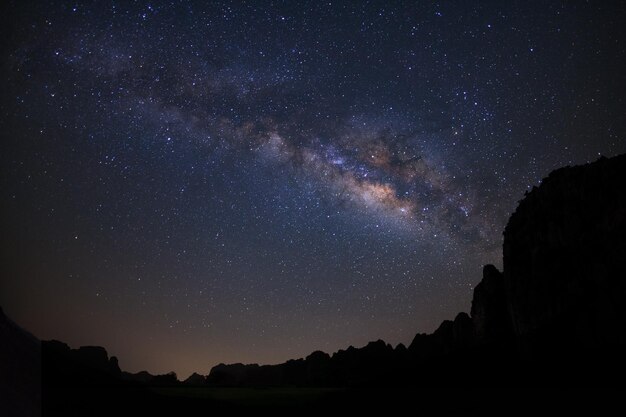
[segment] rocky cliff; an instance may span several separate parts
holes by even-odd
[[[0,307],[0,415],[15,416],[36,416],[41,414],[41,345],[39,340],[18,326],[5,316]]]
[[[121,371],[118,364],[117,358],[114,356],[109,357],[107,352],[103,347],[97,346],[83,346],[77,349],[72,349],[66,344],[59,341],[54,340],[42,342],[44,365],[44,377],[56,376],[57,375],[67,378],[75,378],[89,380],[102,380],[117,379],[121,377]],[[57,364],[62,364],[62,366],[54,366]]]
[[[510,219],[504,233],[504,283],[506,287],[506,297],[516,339],[532,352],[543,349],[546,344],[593,349],[626,344],[626,310],[623,306],[626,297],[626,154],[610,159],[603,158],[586,165],[559,169],[553,172],[524,197]]]

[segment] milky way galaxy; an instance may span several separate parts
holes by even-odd
[[[626,152],[624,6],[619,2],[320,2],[143,2],[139,1],[43,2],[13,1],[2,5],[3,42],[0,75],[2,266],[0,305],[13,319],[42,339],[60,339],[72,345],[103,345],[130,371],[205,373],[218,362],[279,362],[318,350],[331,351],[381,338],[392,344],[409,343],[416,332],[428,332],[460,311],[468,311],[473,286],[480,280],[482,264],[501,264],[502,231],[518,200],[553,169]]]

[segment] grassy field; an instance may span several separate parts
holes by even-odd
[[[155,387],[151,389],[160,395],[177,397],[205,399],[216,401],[223,403],[230,403],[245,406],[305,406],[308,404],[313,404],[331,396],[341,393],[344,390],[337,388],[297,388],[293,387],[267,388],[226,388],[204,387]]]

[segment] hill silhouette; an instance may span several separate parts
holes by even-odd
[[[553,172],[525,197],[511,217],[504,232],[503,255],[507,302],[516,339],[527,354],[542,355],[547,346],[560,349],[574,346],[579,349],[601,349],[608,346],[624,346],[626,342],[626,311],[623,307],[626,293],[626,245],[624,241],[626,234],[626,155],[609,159],[603,158],[589,165],[563,168]]]
[[[41,347],[39,341],[29,333],[22,329],[9,319],[0,307],[0,414],[10,416],[21,417],[41,415]]]
[[[146,372],[135,374],[122,373],[114,357],[109,358],[104,348],[90,347],[72,349],[58,341],[42,342],[44,408],[52,415],[165,414],[214,410],[247,409],[245,404],[220,401],[213,397],[193,398],[172,389],[232,389],[296,387],[329,387],[340,389],[310,400],[305,411],[313,413],[328,409],[358,411],[409,409],[418,412],[455,415],[487,413],[526,414],[540,409],[544,412],[599,412],[619,405],[626,386],[621,377],[626,369],[623,352],[626,345],[626,312],[622,306],[626,296],[626,154],[584,165],[556,170],[525,196],[504,229],[503,272],[492,265],[485,265],[481,282],[475,287],[470,314],[460,313],[452,320],[446,320],[431,334],[417,334],[409,346],[392,346],[379,339],[361,348],[348,347],[331,355],[317,350],[306,357],[275,365],[218,364],[206,377],[195,373],[181,384],[173,373],[154,377]],[[18,340],[21,336],[13,332],[7,339]]]

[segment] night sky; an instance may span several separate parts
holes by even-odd
[[[626,10],[620,1],[296,2],[134,2],[128,1],[40,2],[14,0],[1,5],[0,118],[0,184],[2,245],[0,303],[10,317],[42,339],[58,339],[73,345],[103,345],[129,371],[204,373],[219,362],[276,363],[320,349],[329,352],[381,338],[392,344],[409,343],[417,332],[432,332],[442,320],[469,309],[473,289],[486,262],[501,266],[502,230],[523,194],[554,168],[626,152]]]

